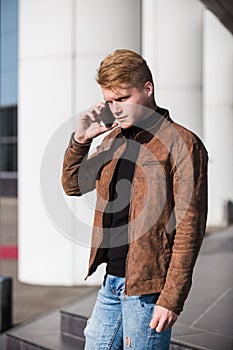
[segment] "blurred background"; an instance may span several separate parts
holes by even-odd
[[[146,59],[154,76],[156,100],[159,105],[170,110],[172,119],[194,131],[203,141],[209,153],[209,210],[207,226],[207,233],[223,231],[233,223],[233,134],[233,6],[231,1],[202,0],[41,0],[0,0],[1,8],[0,149],[0,275],[13,277],[14,283],[14,323],[23,322],[51,307],[56,307],[75,298],[78,293],[85,293],[85,287],[99,285],[105,269],[101,269],[89,280],[84,282],[88,262],[89,248],[73,242],[60,232],[50,219],[41,195],[41,164],[48,145],[52,137],[63,123],[69,123],[71,117],[102,98],[100,89],[95,80],[96,71],[102,59],[109,53],[118,48],[125,48],[137,51]],[[76,213],[82,208],[83,202],[78,198],[70,204]],[[39,299],[49,295],[50,302],[43,306],[36,305]],[[64,150],[70,135],[68,131],[61,143]],[[52,172],[52,177],[48,181],[59,183],[61,179]],[[25,309],[26,300],[31,300],[29,309]],[[58,166],[61,165],[63,154],[59,154]],[[33,298],[35,291],[40,291],[40,297]],[[70,132],[76,126],[71,123]],[[80,227],[72,227],[77,233]],[[87,226],[87,235],[92,227]],[[90,212],[90,222],[94,213]],[[60,187],[63,198],[67,201]]]

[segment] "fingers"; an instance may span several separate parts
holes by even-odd
[[[100,126],[102,133],[110,130],[117,126],[118,124],[119,123],[115,122],[111,125],[113,126],[107,126],[104,124],[101,126]]]
[[[156,322],[152,323],[151,321],[150,326],[152,329],[156,329],[157,334],[158,333],[161,333],[162,331],[166,331],[170,328],[172,327],[175,322],[169,322],[168,320],[164,319],[161,318],[161,319]]]
[[[99,122],[100,120],[99,115],[100,117],[101,112],[101,108],[103,108],[105,106],[103,102],[99,102],[89,108],[83,115],[83,119],[84,118],[87,116],[89,117],[92,122]]]
[[[90,118],[92,122],[99,122],[100,109],[98,107],[94,106],[92,106],[86,113],[86,115]]]
[[[169,321],[165,320],[160,320],[158,326],[156,327],[156,331],[159,333],[163,331],[167,331],[170,327],[171,329],[171,323]]]
[[[166,319],[160,318],[161,319],[155,318],[153,318],[150,323],[150,328],[155,329],[159,333],[168,329],[169,328],[169,324]]]
[[[177,315],[173,312],[165,308],[160,306],[156,306],[153,317],[150,323],[150,327],[154,329],[159,333],[163,331],[165,331],[169,328],[173,326],[177,319]]]
[[[101,113],[101,109],[105,107],[105,104],[101,102],[100,102],[95,105],[93,105],[90,109],[90,111],[95,115],[93,116],[97,117],[97,121],[101,120],[100,119],[99,117]]]
[[[76,126],[76,138],[80,143],[84,143],[91,139],[95,138],[99,135],[104,133],[112,129],[118,125],[119,124],[115,121],[111,127],[104,125],[101,121],[100,114],[101,116],[101,109],[105,107],[105,104],[102,102],[98,102],[82,114],[78,120]]]
[[[150,328],[154,329],[158,326],[159,322],[159,318],[155,316],[154,316],[151,321],[150,324]]]
[[[159,333],[165,330],[166,321],[164,320],[160,320],[157,327],[156,326],[156,331]]]
[[[95,137],[100,135],[108,131],[109,131],[118,125],[118,123],[112,123],[114,124],[110,127],[108,127],[104,125],[101,126],[99,123],[95,122],[96,123],[92,123],[92,124],[85,133],[86,138],[89,139],[95,138]]]

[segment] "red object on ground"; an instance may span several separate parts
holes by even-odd
[[[18,246],[0,246],[0,259],[16,259],[17,261],[18,257]]]

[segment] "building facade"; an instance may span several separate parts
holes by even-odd
[[[233,200],[233,160],[231,153],[233,146],[232,132],[233,128],[232,98],[233,94],[233,36],[212,13],[198,0],[99,0],[94,2],[90,0],[19,0],[18,9],[19,24],[18,29],[19,48],[18,57],[18,95],[15,106],[18,102],[18,151],[19,254],[19,277],[21,281],[29,283],[55,285],[61,284],[66,285],[82,284],[86,273],[95,197],[95,192],[87,198],[67,198],[61,189],[60,179],[63,154],[79,112],[87,108],[97,101],[102,100],[101,92],[95,81],[96,70],[102,58],[115,49],[120,48],[132,49],[142,54],[146,59],[154,75],[156,99],[159,105],[169,109],[173,119],[189,128],[201,137],[209,153],[209,206],[208,227],[221,227],[226,226],[225,209],[227,201]],[[105,267],[84,283],[91,284],[99,283]],[[1,4],[14,1],[1,0]]]
[[[17,196],[17,111],[18,95],[17,91],[18,81],[18,0],[1,0],[0,3],[0,50],[1,54],[0,63],[0,116],[0,195],[9,196]]]

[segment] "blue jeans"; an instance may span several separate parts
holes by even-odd
[[[155,329],[151,329],[149,325],[153,315],[154,309],[159,293],[135,296],[124,296],[124,286],[125,278],[110,275],[106,275],[102,286],[98,294],[97,300],[91,316],[84,331],[86,339],[85,350],[125,350],[129,349],[136,350],[168,350],[169,348],[171,333],[171,328],[158,334]]]

